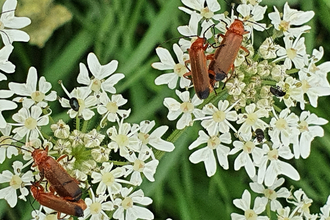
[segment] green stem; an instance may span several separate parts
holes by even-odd
[[[206,104],[211,103],[217,106],[217,104],[219,101],[220,100],[226,100],[228,96],[228,92],[227,89],[222,89],[222,85],[220,85],[220,87],[214,90],[216,91],[210,95],[202,104],[197,107],[201,109],[206,105]]]
[[[266,209],[267,215],[269,218],[270,220],[271,218],[271,214],[270,203],[269,200],[266,206]]]
[[[122,166],[130,164],[130,162],[126,161],[110,161],[116,166]]]
[[[257,52],[259,51],[257,51],[254,56],[253,59],[254,61],[258,61],[258,60],[260,57],[259,53]]]
[[[40,129],[40,131],[43,137],[47,140],[49,140],[50,136],[49,138],[49,135],[44,132]],[[53,139],[52,142],[54,141]]]
[[[87,132],[88,124],[89,120],[84,120],[82,128],[82,132],[85,132],[83,133]]]
[[[79,132],[80,128],[80,119],[77,114],[76,119],[76,130],[78,130]]]
[[[297,73],[299,70],[295,68],[293,68],[289,70],[286,70],[286,74],[290,75],[291,74]]]
[[[282,109],[276,105],[274,103],[273,106],[276,112],[281,112]]]
[[[267,80],[263,80],[262,84],[264,85],[275,86],[276,85],[276,81]]]

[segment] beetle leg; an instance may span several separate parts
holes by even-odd
[[[56,161],[58,162],[66,157],[68,157],[68,155],[63,155],[59,157]]]
[[[60,216],[61,216],[61,212],[57,212],[57,219],[59,220],[66,219],[64,218],[68,216],[69,215],[65,215],[62,219]]]
[[[183,75],[183,76],[188,79],[191,78],[188,76],[192,76],[192,75],[191,71],[188,72]]]
[[[190,74],[187,75],[191,75],[191,70],[190,69],[187,64],[190,63],[190,60],[186,60],[185,63],[186,68],[190,71],[185,74],[184,73],[184,77],[187,73],[190,73]]]
[[[209,85],[210,91],[210,92],[212,91],[216,92],[214,93],[217,94],[215,88],[214,90],[216,81],[215,78],[215,72],[212,70],[208,70],[210,82],[210,87]]]
[[[56,191],[55,190],[53,187],[54,186],[49,186],[49,191],[53,193],[54,195]]]
[[[214,60],[214,54],[208,54],[210,55],[206,55],[206,59],[209,60]]]
[[[235,72],[235,67],[233,63],[231,66],[231,73],[229,77],[226,81],[227,81],[233,76]]]
[[[223,87],[221,88],[224,89],[226,84],[228,81],[232,76],[234,74],[235,68],[234,64],[232,64],[230,70],[231,68],[231,74],[230,75],[224,83]]]
[[[70,159],[69,156],[70,155],[63,155],[59,157],[56,161],[58,162],[66,157],[69,159],[66,161],[71,161],[74,157],[73,155]]]
[[[39,170],[39,174],[40,178],[36,183],[36,184],[41,186],[40,183],[44,178],[44,174],[43,170]]]
[[[247,48],[246,48],[242,46],[239,47],[247,53],[245,56],[245,60],[248,65],[250,65],[247,59],[247,58],[250,54],[250,53]]]
[[[222,43],[220,42],[219,41],[219,37],[221,36],[222,39],[224,39],[225,35],[220,33],[218,34],[217,35],[216,41],[219,43]],[[219,45],[214,47],[217,48],[223,45],[220,45],[222,44]]]

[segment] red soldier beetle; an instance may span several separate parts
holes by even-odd
[[[58,195],[68,200],[77,201],[81,198],[82,191],[78,185],[78,181],[69,175],[67,171],[57,162],[66,157],[66,155],[60,156],[56,162],[52,157],[48,156],[48,146],[45,150],[41,149],[37,149],[32,152],[32,156],[34,160],[34,166],[38,166],[40,178],[39,183],[41,182],[44,177],[47,179],[51,186],[51,190],[56,191]]]
[[[209,45],[206,41],[206,38],[197,37],[197,38],[192,44],[189,50],[188,48],[190,60],[187,60],[186,63],[190,62],[190,68],[191,68],[190,72],[186,73],[184,76],[192,75],[192,80],[197,96],[201,99],[206,99],[213,90],[215,81],[214,80],[214,72],[209,71],[207,64],[207,60],[213,59],[213,55],[206,56],[205,53],[206,50]],[[206,33],[208,29],[215,25],[208,27],[204,33]]]
[[[42,205],[46,207],[50,208],[58,212],[57,216],[58,220],[60,218],[60,214],[62,213],[73,216],[81,217],[85,216],[83,212],[87,207],[84,201],[84,200],[81,199],[77,201],[69,201],[61,197],[49,192],[45,192],[43,187],[37,182],[32,184],[30,189],[34,198]]]
[[[43,149],[36,149],[32,152],[29,150],[24,148],[9,144],[3,144],[13,146],[30,152],[34,160],[33,166],[37,166],[39,170],[40,180],[36,183],[39,184],[45,177],[50,184],[50,191],[56,191],[57,194],[64,199],[72,201],[77,201],[81,198],[82,192],[78,184],[79,182],[68,174],[67,171],[57,162],[62,159],[68,155],[63,155],[56,160],[49,156],[48,155],[48,145],[45,150]],[[13,138],[7,138],[13,140]],[[1,140],[3,141],[7,139]]]
[[[238,52],[240,48],[244,50],[247,54],[246,56],[249,56],[249,51],[245,47],[241,46],[243,39],[243,35],[250,32],[244,30],[243,20],[235,19],[228,29],[225,35],[219,34],[223,39],[220,44],[220,45],[216,50],[214,54],[213,60],[209,63],[209,71],[215,75],[215,81],[221,81],[226,78],[229,71],[232,70],[232,74],[234,71],[234,62],[237,56]]]

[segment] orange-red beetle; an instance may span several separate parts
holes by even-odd
[[[240,48],[244,50],[248,56],[249,52],[245,47],[242,47],[241,44],[243,39],[243,35],[250,32],[244,30],[244,26],[242,21],[238,19],[235,19],[228,29],[225,35],[220,34],[223,38],[223,39],[220,45],[216,50],[214,54],[213,60],[209,63],[209,71],[213,72],[216,81],[220,81],[226,78],[228,73],[230,70],[234,71],[234,62]]]
[[[190,60],[189,60],[185,62],[190,62],[191,71],[185,74],[185,76],[192,74],[192,80],[197,96],[201,99],[206,99],[213,90],[214,84],[213,76],[210,77],[207,64],[207,57],[205,54],[205,50],[207,49],[208,45],[205,38],[198,37],[192,44],[190,48],[191,49],[188,49]]]
[[[74,201],[78,201],[81,197],[82,191],[78,185],[77,180],[70,176],[67,172],[58,162],[48,155],[48,148],[44,149],[46,150],[40,149],[36,149],[32,152],[32,156],[34,160],[34,166],[38,166],[40,173],[40,180],[37,182],[40,183],[44,177],[47,179],[51,186],[51,191],[56,191],[59,196],[65,198],[63,199]],[[59,157],[58,161],[62,159],[64,157]]]
[[[61,197],[49,192],[45,192],[43,187],[37,183],[33,183],[35,184],[32,184],[30,189],[34,198],[42,205],[46,207],[50,208],[58,212],[57,218],[59,219],[60,217],[60,213],[62,213],[70,215],[79,217],[83,217],[84,215],[83,211],[87,208],[86,204],[85,204],[84,200],[81,199],[77,201],[71,201],[67,200],[62,197]]]
[[[70,176],[67,171],[57,162],[67,156],[65,155],[61,156],[57,161],[48,155],[48,146],[45,150],[41,149],[36,149],[30,153],[35,161],[33,166],[37,166],[40,172],[40,179],[31,186],[31,191],[34,197],[40,204],[55,210],[61,213],[82,217],[83,215],[83,210],[86,209],[86,203],[81,199],[82,191],[78,185],[78,181]],[[43,188],[40,183],[45,177],[50,185],[51,193],[45,192]],[[3,144],[13,146],[31,152],[28,150],[14,145],[8,144]],[[57,195],[54,194],[56,191]]]
[[[2,144],[4,145],[8,145],[16,147],[30,152],[34,160],[33,166],[37,166],[40,172],[40,180],[37,181],[38,185],[45,177],[50,184],[50,191],[56,191],[59,196],[65,199],[73,201],[77,201],[81,198],[82,192],[78,184],[79,182],[68,174],[66,170],[57,162],[67,156],[65,155],[61,156],[57,161],[48,155],[48,146],[45,150],[41,149],[36,149],[31,152],[31,151],[24,148],[9,144]],[[7,139],[12,139],[11,137]]]

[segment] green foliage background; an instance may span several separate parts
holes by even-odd
[[[79,72],[79,62],[86,63],[87,54],[91,51],[95,53],[103,65],[114,59],[119,61],[118,72],[124,73],[126,77],[116,85],[117,91],[130,101],[124,108],[132,108],[132,114],[127,121],[137,123],[143,120],[155,120],[158,126],[166,124],[170,126],[167,136],[175,129],[175,124],[168,121],[166,117],[168,111],[162,104],[164,97],[175,96],[174,91],[170,91],[167,86],[155,86],[154,79],[163,72],[151,68],[151,63],[159,60],[155,53],[155,48],[164,41],[180,36],[176,28],[189,23],[189,16],[178,9],[182,4],[180,0],[76,0],[70,1],[62,0],[54,1],[63,5],[73,14],[72,20],[55,31],[42,49],[25,43],[14,43],[15,50],[9,59],[16,65],[16,72],[10,77],[9,81],[25,82],[29,66],[36,66],[39,76],[44,75],[61,97],[65,95],[57,82],[61,79],[70,92],[74,86],[78,86],[76,79]],[[240,198],[250,180],[243,169],[238,172],[233,171],[233,161],[231,156],[229,171],[223,171],[219,165],[216,173],[212,178],[207,178],[203,163],[194,165],[189,162],[188,158],[191,152],[187,149],[189,145],[197,136],[198,128],[194,127],[186,129],[181,137],[175,143],[176,149],[171,153],[167,153],[161,160],[156,174],[154,183],[146,182],[142,185],[145,194],[155,200],[149,208],[155,213],[155,219],[165,219],[169,217],[175,220],[221,219],[228,220],[232,212],[242,213],[234,207],[232,201],[236,198]],[[317,138],[312,142],[312,155],[307,160],[299,159],[293,164],[298,170],[301,176],[301,182],[287,182],[288,188],[292,185],[297,189],[301,187],[314,202],[311,208],[312,212],[319,212],[319,207],[325,203],[330,191],[329,158],[330,146],[329,124],[324,126],[325,134],[324,138]],[[325,51],[324,61],[330,60],[330,43],[328,39],[330,32],[330,24],[329,20],[330,4],[328,0],[317,0],[311,1],[294,0],[288,1],[291,7],[305,11],[310,10],[315,11],[315,16],[309,24],[312,28],[311,33],[305,34],[308,53],[322,45]],[[31,219],[30,214],[32,210],[30,203],[19,200],[17,205],[13,210],[8,206],[5,200],[0,200],[0,219]],[[329,120],[329,97],[321,97],[319,101],[319,108],[310,110]],[[66,111],[57,103],[51,105],[54,113],[52,117],[67,119]],[[284,0],[264,0],[262,4],[277,5],[279,11],[283,10]],[[219,0],[222,7],[221,12],[231,9],[225,1]],[[12,159],[1,166],[1,170],[7,169],[11,170]],[[172,51],[174,40],[161,45]],[[274,11],[270,5],[268,12]],[[6,186],[1,183],[1,188]],[[2,83],[1,88],[6,85]]]

